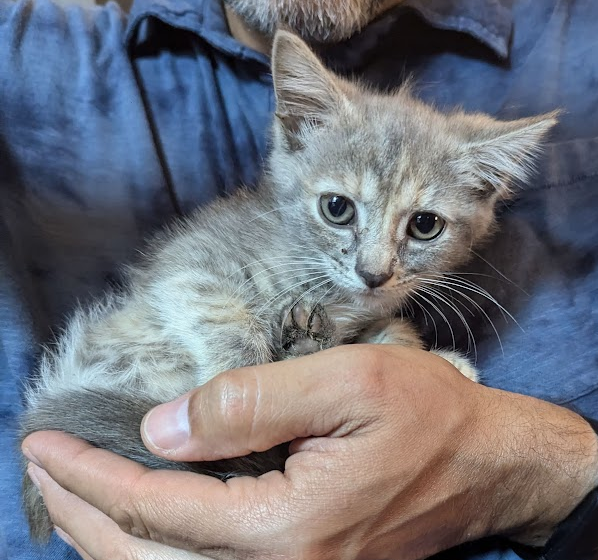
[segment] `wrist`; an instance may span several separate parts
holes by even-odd
[[[534,546],[542,546],[547,542],[557,525],[571,513],[591,490],[598,486],[598,439],[592,427],[580,416],[568,410],[534,398],[488,389],[486,406],[480,416],[479,429],[486,437],[486,451],[493,462],[487,488],[493,507],[488,508],[487,534],[503,535],[516,542]]]
[[[525,560],[595,560],[598,552],[598,538],[596,534],[596,529],[598,521],[598,489],[594,489],[587,495],[579,506],[562,522],[558,526],[545,547],[540,548],[514,544],[513,549],[519,557]]]

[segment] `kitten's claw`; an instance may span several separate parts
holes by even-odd
[[[317,305],[312,311],[308,318],[307,325],[307,329],[308,334],[314,338],[316,338],[319,336],[326,336],[324,324],[324,318],[328,319],[325,312],[323,307],[321,305]]]
[[[312,307],[307,303],[299,302],[287,313],[284,320],[282,342],[283,358],[295,357],[312,353],[327,348],[331,345],[333,328],[323,307],[318,304]]]
[[[286,315],[285,323],[285,327],[297,330],[307,331],[308,322],[312,310],[307,308],[308,307],[300,302],[295,305]]]

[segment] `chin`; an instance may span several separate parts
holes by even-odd
[[[369,289],[365,289],[353,290],[351,297],[355,303],[361,306],[373,308],[392,307],[398,307],[403,298],[396,294],[383,289]]]
[[[377,0],[344,0],[340,2],[324,2],[320,0],[225,0],[225,2],[253,28],[267,35],[271,35],[280,24],[290,28],[310,41],[325,43],[335,43],[348,38],[363,28],[382,12],[386,8],[386,4]]]
[[[379,288],[377,289],[370,289],[364,290],[359,296],[365,304],[374,307],[382,307],[388,309],[393,309],[397,310],[405,304],[409,297],[411,291],[407,289],[400,290]]]

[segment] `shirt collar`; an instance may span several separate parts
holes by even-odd
[[[364,32],[349,40],[350,48],[354,50],[352,58],[373,47],[381,33],[390,32],[393,23],[405,9],[413,9],[432,27],[469,34],[493,50],[502,59],[508,58],[513,25],[512,10],[512,0],[404,0],[399,7],[367,27]],[[230,35],[221,0],[134,0],[129,16],[125,38],[129,47],[143,40],[149,40],[148,31],[144,26],[152,17],[158,19],[171,26],[196,33],[214,47],[228,55],[256,61],[263,64],[269,64],[268,57],[242,45]]]
[[[148,25],[152,18],[157,19],[172,27],[192,32],[201,37],[213,47],[224,53],[233,57],[252,60],[269,66],[269,57],[245,46],[232,37],[229,30],[221,0],[134,0],[130,11],[125,34],[125,42],[129,49],[136,45],[145,41],[157,40],[152,35],[151,25]]]
[[[513,25],[513,0],[406,0],[405,4],[415,10],[431,25],[436,28],[466,33],[477,39],[489,47],[501,58],[506,59],[509,55]]]

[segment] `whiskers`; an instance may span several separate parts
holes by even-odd
[[[487,260],[478,253],[471,248],[470,247],[470,252],[477,258],[483,262],[495,272],[504,280],[516,288],[524,294],[529,297],[531,295],[510,279],[497,268]],[[488,275],[478,274],[480,276],[484,276],[493,277]],[[463,275],[468,273],[460,273]],[[475,274],[474,272],[470,274]]]
[[[291,306],[289,310],[304,297],[326,284],[331,282],[326,271],[326,263],[323,258],[315,257],[298,256],[292,255],[269,257],[253,261],[237,269],[224,279],[229,280],[241,273],[245,274],[245,279],[230,295],[225,305],[229,305],[234,298],[241,298],[247,307],[258,305],[254,312],[258,317],[274,306],[278,306],[278,301],[288,295],[292,296],[304,287],[308,287]],[[298,245],[295,249],[309,249]]]
[[[286,209],[286,205],[281,205],[281,206],[268,210],[256,216],[249,220],[245,224],[246,226],[255,222],[259,220],[265,221],[271,223],[276,223],[276,221],[272,219],[271,214],[282,211]]]
[[[489,302],[499,310],[504,320],[513,322],[523,331],[521,327],[512,314],[485,289],[467,278],[462,277],[466,275],[477,275],[477,273],[465,273],[444,272],[440,273],[426,273],[416,278],[417,285],[410,297],[412,301],[422,310],[426,323],[429,316],[434,327],[435,335],[435,345],[438,345],[438,326],[432,313],[426,308],[426,304],[441,317],[449,329],[453,348],[457,348],[455,332],[442,306],[451,310],[463,325],[467,335],[467,353],[473,351],[474,361],[478,359],[477,343],[472,329],[467,319],[473,317],[478,313],[482,315],[493,331],[503,354],[504,350],[501,338],[498,329],[485,308],[474,298],[479,297]],[[514,285],[507,277],[499,273],[502,278]],[[478,276],[488,276],[483,273]]]
[[[286,276],[291,277],[299,277],[304,274],[320,271],[324,263],[319,259],[307,257],[292,257],[285,256],[281,257],[273,257],[256,260],[244,266],[239,268],[225,278],[227,281],[241,272],[245,273],[246,278],[230,296],[231,300],[235,297],[240,295],[254,287],[259,280],[263,278],[273,282],[284,279]],[[247,274],[251,271],[257,269],[254,273]],[[276,263],[270,266],[266,266],[272,263]]]

